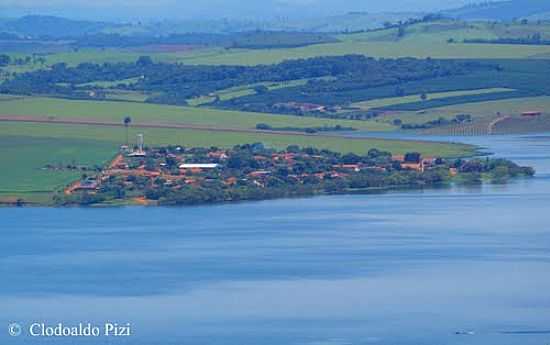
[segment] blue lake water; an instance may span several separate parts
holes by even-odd
[[[337,196],[187,208],[51,209],[40,208],[0,209],[0,344],[112,344],[167,345],[186,344],[269,345],[282,344],[325,345],[370,344],[399,345],[470,344],[549,345],[550,337],[550,136],[532,137],[494,137],[457,139],[485,146],[495,154],[537,167],[537,177],[504,185],[401,192],[372,195]],[[106,322],[131,323],[133,335],[128,338],[36,338],[24,333],[32,322],[75,324],[89,322],[100,325]],[[10,337],[6,329],[9,322],[19,322],[25,330],[21,337]]]

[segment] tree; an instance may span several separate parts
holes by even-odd
[[[411,153],[406,153],[404,157],[404,161],[408,163],[419,163],[421,159],[421,154],[417,152],[409,152]]]
[[[400,25],[398,29],[397,37],[400,38],[404,37],[406,33],[404,25]]]
[[[273,128],[269,125],[264,123],[260,123],[256,125],[256,129],[261,130],[270,130]]]
[[[153,62],[150,56],[140,56],[136,62],[136,65],[144,67],[144,66],[148,66],[153,65]]]
[[[150,156],[146,158],[145,163],[145,169],[148,171],[154,171],[156,166],[155,164],[155,160],[151,157]]]
[[[0,56],[0,67],[9,65],[11,61],[11,60],[10,56],[3,54],[1,55]]]
[[[255,87],[254,88],[254,92],[255,90],[256,94],[264,94],[268,92],[270,90],[264,85],[259,85]]]
[[[405,95],[405,91],[401,86],[397,86],[395,90],[395,94],[397,97],[401,97]]]
[[[129,128],[130,123],[131,125],[132,120],[130,116],[126,116],[123,121],[126,131],[126,144],[128,147],[129,143],[129,133],[128,135]]]

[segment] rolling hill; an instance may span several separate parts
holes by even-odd
[[[443,12],[445,15],[464,20],[479,20],[502,21],[508,21],[521,18],[536,19],[550,19],[550,1],[546,0],[508,0],[510,1],[488,2],[465,6],[460,8]]]
[[[79,36],[87,34],[92,34],[100,32],[111,24],[102,22],[75,20],[51,16],[43,16],[32,15],[14,19],[4,19],[0,20],[0,31],[13,33],[25,36],[31,36],[36,37],[47,36],[57,38],[68,36],[68,32],[72,36]]]

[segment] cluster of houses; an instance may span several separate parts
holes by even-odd
[[[401,169],[418,171],[419,172],[423,172],[437,165],[439,159],[432,157],[426,157],[418,156],[411,159],[403,155],[393,155],[392,160],[400,163]]]
[[[250,155],[248,165],[236,167],[232,161],[232,156],[240,154],[232,149],[224,150],[214,148],[208,149],[186,149],[182,147],[158,148],[145,150],[142,145],[137,145],[135,149],[130,152],[126,146],[99,175],[94,177],[84,177],[67,188],[65,194],[81,191],[94,192],[114,177],[122,177],[126,179],[129,186],[136,177],[146,178],[152,187],[158,186],[160,180],[164,187],[179,188],[183,185],[199,186],[209,180],[216,180],[230,186],[240,183],[251,183],[260,187],[265,187],[272,176],[279,174],[281,168],[287,169],[284,179],[298,183],[303,183],[308,179],[314,178],[318,181],[329,179],[345,178],[355,173],[366,171],[384,172],[389,168],[388,164],[373,165],[360,162],[350,164],[335,160],[322,154],[308,154],[303,151],[295,152],[265,152]],[[437,159],[428,157],[424,158],[417,154],[405,156],[391,156],[391,162],[400,164],[401,169],[423,172],[433,166],[437,165]],[[294,168],[299,162],[303,164],[323,167],[316,169],[302,170]]]
[[[296,111],[304,113],[309,113],[318,112],[322,113],[328,110],[327,109],[326,106],[318,104],[310,103],[290,102],[285,103],[278,103],[274,104],[274,108],[278,109],[282,109]]]

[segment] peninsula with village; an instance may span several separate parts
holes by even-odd
[[[366,155],[344,154],[324,149],[304,148],[292,145],[283,150],[269,148],[260,143],[237,145],[230,149],[172,146],[148,148],[144,144],[144,134],[137,134],[136,146],[123,145],[114,159],[103,169],[70,166],[64,167],[48,166],[47,169],[79,169],[83,171],[82,177],[53,197],[56,206],[85,205],[193,205],[334,194],[361,193],[384,190],[434,187],[457,184],[505,183],[512,178],[533,176],[535,172],[533,168],[520,166],[506,159],[481,158],[467,159],[446,159],[439,157],[426,157],[417,152],[409,152],[401,156],[371,148]]]

